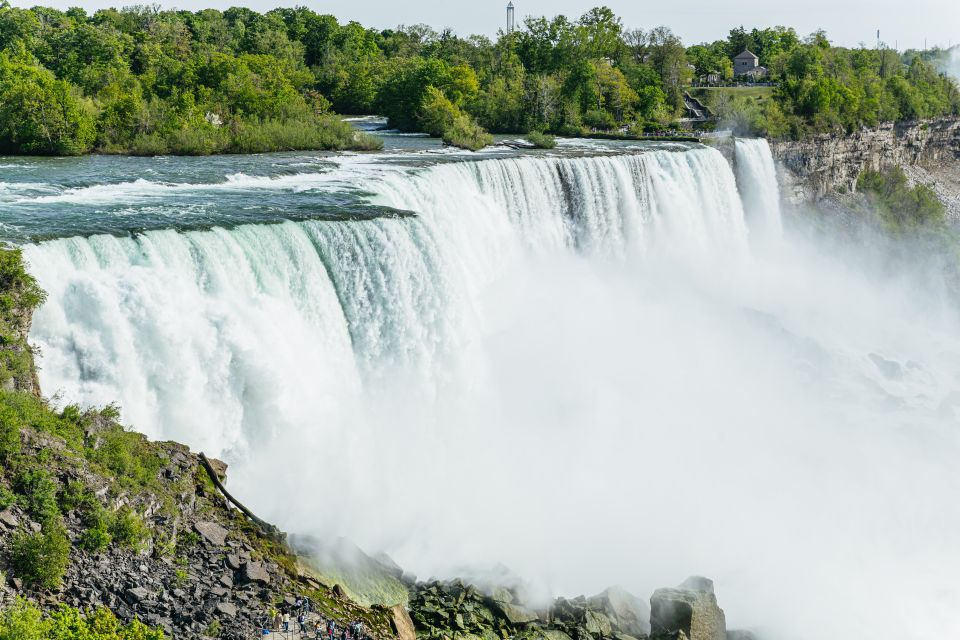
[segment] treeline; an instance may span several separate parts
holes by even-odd
[[[73,155],[93,151],[150,154],[202,154],[222,152],[252,152],[285,149],[333,149],[377,147],[380,142],[356,132],[329,111],[330,104],[316,89],[316,78],[306,64],[303,44],[288,38],[286,25],[277,14],[262,16],[246,10],[183,12],[162,12],[152,7],[102,10],[89,17],[82,9],[14,8],[4,2],[0,4],[0,153]]]
[[[833,48],[822,32],[801,40],[791,28],[734,29],[725,40],[687,47],[668,28],[627,29],[609,8],[595,8],[578,18],[528,18],[516,33],[501,33],[495,41],[482,36],[463,37],[421,25],[378,31],[303,8],[277,9],[262,15],[249,9],[166,11],[141,6],[86,14],[82,9],[16,8],[0,3],[0,152],[75,154],[90,151],[147,153],[202,153],[280,149],[364,147],[375,144],[332,115],[381,113],[399,130],[432,132],[459,146],[478,147],[490,141],[487,132],[580,134],[622,128],[636,133],[672,126],[685,114],[684,89],[703,74],[732,75],[731,57],[747,47],[758,54],[778,87],[772,100],[730,100],[723,114],[754,132],[780,136],[960,113],[960,98],[955,84],[918,55],[906,59],[891,50]]]
[[[761,101],[735,97],[721,108],[722,115],[746,131],[775,137],[790,136],[798,138],[813,132],[848,131],[885,122],[960,115],[960,92],[955,81],[937,68],[937,58],[910,51],[902,55],[886,47],[849,49],[831,45],[825,33],[820,30],[801,40],[793,29],[779,27],[747,31],[741,27],[731,31],[727,40],[691,47],[688,51],[699,75],[717,74],[730,79],[732,72],[728,58],[747,48],[759,56],[761,64],[769,69],[768,80],[776,84],[773,100]]]

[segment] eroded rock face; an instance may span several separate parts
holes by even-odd
[[[651,598],[651,638],[677,638],[679,633],[689,640],[726,640],[726,625],[724,611],[718,606],[712,583],[709,579],[693,576],[676,588],[657,589]]]
[[[841,188],[847,191],[855,191],[857,179],[863,170],[877,170],[887,166],[922,165],[933,164],[960,156],[960,119],[941,119],[926,122],[906,123],[886,123],[874,128],[865,129],[846,135],[821,134],[798,141],[769,141],[774,156],[789,173],[785,196],[796,204],[819,199],[828,193]]]

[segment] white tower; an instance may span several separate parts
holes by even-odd
[[[507,33],[512,33],[515,28],[515,9],[514,5],[512,1],[510,1],[507,6]]]

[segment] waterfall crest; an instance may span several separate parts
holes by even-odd
[[[84,405],[119,401],[125,423],[154,437],[177,439],[231,463],[230,488],[257,512],[288,531],[347,538],[372,551],[384,550],[418,576],[463,576],[501,562],[531,582],[528,591],[547,596],[597,592],[616,582],[643,597],[690,574],[711,575],[721,587],[731,626],[766,625],[782,638],[797,638],[797,611],[817,611],[817,636],[914,637],[958,627],[955,536],[960,512],[944,507],[960,490],[957,471],[960,351],[953,309],[903,281],[870,276],[782,228],[774,163],[765,142],[737,141],[735,173],[718,151],[704,147],[579,157],[527,156],[365,170],[362,157],[348,157],[350,172],[283,177],[284,184],[324,190],[349,174],[373,205],[416,215],[335,221],[310,219],[189,231],[159,230],[128,237],[69,237],[28,245],[24,255],[49,297],[35,316],[31,339],[42,351],[40,377],[44,391]],[[757,250],[773,238],[777,251]],[[274,187],[263,178],[258,197]],[[177,198],[193,188],[177,183]]]

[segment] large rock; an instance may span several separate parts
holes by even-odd
[[[214,546],[224,546],[228,533],[227,529],[217,523],[211,522],[197,522],[194,526],[195,531],[205,540]]]
[[[726,640],[726,628],[724,611],[718,606],[712,582],[705,578],[694,577],[687,580],[678,588],[658,589],[651,598],[651,638],[664,637],[677,637],[677,633],[681,632],[690,640]]]
[[[494,604],[496,610],[513,625],[518,625],[527,624],[536,621],[539,617],[537,613],[520,606],[508,603],[495,601]]]
[[[603,592],[588,599],[588,606],[604,613],[610,620],[614,627],[625,634],[634,636],[650,634],[650,608],[647,602],[631,594],[619,587],[611,587]]]
[[[270,576],[263,563],[252,561],[248,561],[243,566],[243,578],[245,582],[251,583],[270,584]]]
[[[416,640],[416,633],[414,624],[407,611],[403,605],[397,605],[390,608],[391,620],[391,625],[398,640]]]

